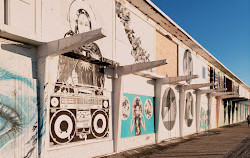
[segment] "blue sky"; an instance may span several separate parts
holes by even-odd
[[[240,78],[244,82],[250,87],[250,0],[150,0],[154,3],[182,28],[212,54],[221,62],[232,72]]]

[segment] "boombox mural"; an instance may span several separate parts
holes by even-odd
[[[100,64],[96,64],[102,57],[101,51],[96,43],[92,43],[81,47],[73,51],[60,56],[58,60],[57,79],[56,83],[53,85],[54,91],[50,99],[50,146],[61,145],[73,142],[87,142],[90,140],[104,138],[109,136],[109,125],[110,105],[109,98],[104,95],[104,73],[101,71],[104,66]],[[83,1],[76,0],[71,3],[68,16],[71,29],[65,34],[65,37],[92,30],[94,24],[93,13],[92,9]]]
[[[121,134],[121,138],[136,136],[140,135],[153,133],[155,132],[154,127],[154,98],[152,97],[145,96],[141,96],[129,94],[124,94],[122,106],[122,113]]]

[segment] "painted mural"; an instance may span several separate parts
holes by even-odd
[[[129,94],[124,94],[122,106],[122,113],[121,134],[121,138],[136,136],[140,135],[153,133],[155,132],[154,127],[154,98],[152,97],[145,96],[141,96]]]
[[[120,2],[116,1],[116,13],[117,15],[124,27],[124,30],[130,43],[132,47],[131,54],[133,57],[136,63],[143,62],[149,62],[150,60],[149,61],[150,54],[143,48],[142,47],[142,42],[139,36],[137,36],[135,31],[133,29],[131,25],[131,14]]]
[[[35,80],[26,78],[14,73],[0,67],[0,157],[26,157],[24,158],[33,157],[38,157],[38,124],[37,101],[37,88]]]
[[[53,84],[54,89],[53,93],[50,97],[50,146],[62,145],[75,142],[82,142],[86,143],[90,140],[96,140],[108,137],[109,135],[109,119],[110,111],[109,98],[104,95],[104,74],[102,71],[103,65],[98,65],[89,61],[99,61],[102,56],[101,52],[97,44],[93,42],[87,45],[82,46],[76,50],[59,56],[56,83]],[[95,23],[95,18],[93,18],[93,12],[85,1],[73,0],[69,7],[68,20],[70,24],[70,30],[66,33],[64,37],[70,36],[92,30]]]
[[[184,75],[192,75],[193,73],[193,61],[191,53],[189,50],[186,50],[184,54],[183,61],[183,71]],[[192,80],[188,81],[186,82],[188,83],[192,82],[190,81]]]
[[[172,130],[175,124],[176,120],[177,109],[176,102],[176,98],[173,89],[169,88],[165,90],[162,101],[162,120],[164,125],[167,130]]]
[[[189,92],[186,94],[185,110],[185,121],[187,126],[190,127],[192,125],[193,119],[193,112],[194,106],[192,94]]]
[[[205,130],[209,129],[208,128],[208,111],[203,108],[201,108],[200,113],[200,129]]]

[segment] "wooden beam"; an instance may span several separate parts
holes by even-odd
[[[40,58],[50,56],[55,56],[63,54],[69,52],[78,48],[84,45],[88,44],[104,37],[105,37],[105,33],[104,33],[103,29],[100,28],[98,29],[87,32],[79,34],[76,34],[70,37],[68,37],[53,41],[46,43],[38,47],[38,58]]]
[[[132,65],[119,66],[115,67],[114,77],[116,78],[121,76],[124,75],[135,73],[141,71],[150,69],[156,67],[167,64],[167,60],[165,58],[164,60],[160,60],[148,62],[132,64]]]
[[[198,75],[188,75],[184,76],[180,76],[172,77],[167,77],[160,79],[158,79],[160,84],[163,84],[161,85],[166,84],[172,84],[177,83],[183,81],[191,80],[192,79],[197,78],[200,76]]]
[[[223,96],[218,96],[215,98],[223,99],[232,98],[239,97],[239,95],[225,95]]]
[[[212,98],[214,96],[223,96],[227,95],[236,94],[233,92],[218,92],[211,94]]]
[[[204,87],[212,86],[215,84],[213,83],[204,83],[200,84],[196,84],[184,85],[182,86],[182,90],[185,90],[183,91],[193,89],[198,89]]]
[[[241,104],[245,104],[250,105],[250,99],[247,100],[238,102]]]
[[[222,89],[210,89],[202,90],[198,89],[197,91],[197,95],[199,93],[200,94],[204,94],[216,92],[226,91],[227,89],[228,88],[224,88]]]

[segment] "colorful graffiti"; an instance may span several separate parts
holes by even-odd
[[[124,96],[122,106],[122,113],[121,134],[121,138],[129,137],[147,134],[153,133],[155,132],[154,119],[154,98],[152,97],[145,96],[141,96],[129,94],[124,94]]]
[[[135,32],[131,27],[130,25],[131,21],[130,13],[121,3],[116,1],[116,13],[118,17],[123,25],[129,41],[132,47],[131,55],[134,57],[136,63],[141,62],[149,62],[149,59],[150,55],[145,49],[141,47],[141,42],[140,37],[136,37]]]
[[[208,128],[208,113],[206,109],[205,111],[202,107],[200,113],[200,129],[207,130]]]
[[[0,68],[0,155],[4,157],[25,157],[25,158],[38,156],[37,150],[38,144],[38,125],[37,102],[37,90],[36,81],[32,79],[29,79],[13,73],[2,68]],[[21,151],[23,152],[16,152]]]

